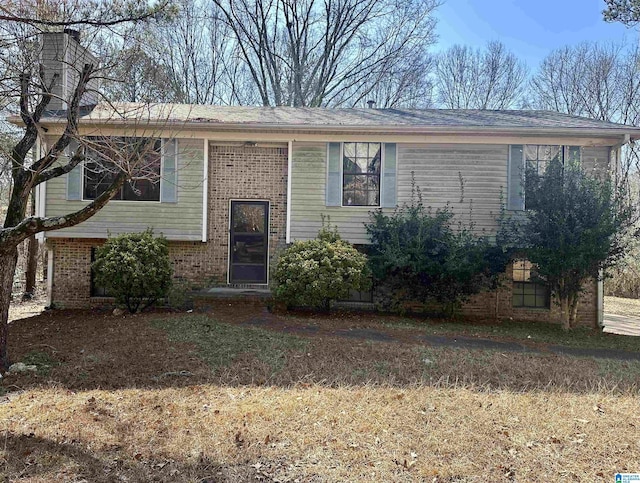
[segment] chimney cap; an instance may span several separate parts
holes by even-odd
[[[369,108],[375,108],[376,106],[376,102],[373,100],[369,100],[366,102]]]
[[[65,28],[63,32],[68,35],[72,38],[77,42],[79,43],[80,41],[80,31],[75,29]]]

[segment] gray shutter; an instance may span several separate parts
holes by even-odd
[[[326,197],[326,206],[341,206],[342,202],[341,156],[341,143],[328,143],[327,150],[327,174]]]
[[[509,150],[508,179],[507,210],[524,210],[524,166],[523,145],[510,145]]]
[[[396,185],[397,157],[397,149],[395,143],[384,143],[384,161],[382,177],[381,196],[381,207],[388,208],[395,208],[397,204]]]
[[[178,142],[174,139],[165,139],[163,145],[162,168],[161,191],[161,202],[166,203],[173,203],[177,202],[177,162]]]
[[[83,178],[83,163],[81,162],[70,171],[67,174],[67,200],[82,200]],[[69,159],[73,156],[78,148],[77,140],[72,140],[67,148],[66,153]]]

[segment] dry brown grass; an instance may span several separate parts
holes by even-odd
[[[616,471],[637,471],[640,458],[638,391],[640,363],[426,346],[414,339],[421,329],[412,326],[388,328],[398,342],[374,342],[336,335],[340,319],[271,317],[259,308],[224,306],[210,308],[215,317],[154,314],[121,318],[89,312],[54,312],[10,324],[10,351],[17,361],[31,353],[33,359],[56,361],[48,373],[15,375],[5,378],[0,388],[10,392],[0,402],[0,480],[32,482],[79,481],[97,482],[130,481],[210,482],[297,481],[611,481]],[[342,326],[383,328],[363,316],[342,320]],[[248,319],[264,327],[259,329],[242,323]],[[183,323],[172,328],[171,320]],[[199,343],[189,343],[200,334]]]
[[[431,388],[345,387],[332,389],[315,385],[291,388],[263,387],[234,388],[207,385],[172,389],[71,392],[57,388],[32,390],[15,396],[0,407],[0,420],[4,421],[4,450],[0,452],[0,474],[26,481],[67,481],[83,478],[93,481],[115,481],[124,475],[131,481],[219,481],[254,481],[260,474],[266,481],[402,481],[606,481],[611,481],[615,472],[636,470],[639,457],[637,399],[632,396],[597,394],[478,392],[468,388]]]

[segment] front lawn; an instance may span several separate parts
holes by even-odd
[[[428,333],[435,334],[461,335],[476,337],[484,337],[511,340],[517,340],[530,343],[537,343],[559,345],[587,349],[596,349],[623,350],[640,352],[640,337],[634,337],[612,334],[586,327],[579,327],[567,332],[563,331],[559,325],[541,323],[510,321],[478,323],[447,321],[432,321],[426,322],[414,319],[409,319],[398,324],[422,328]],[[390,326],[396,325],[392,322]]]
[[[5,396],[0,408],[4,442],[0,448],[0,477],[12,481],[174,481],[179,482],[322,481],[611,481],[616,471],[635,471],[640,457],[637,403],[640,362],[561,356],[542,350],[554,330],[538,327],[528,333],[517,324],[499,328],[431,323],[363,314],[323,315],[272,315],[258,305],[217,303],[198,314],[150,314],[122,317],[86,312],[54,312],[11,324],[11,354],[39,367],[39,372],[10,375],[1,381]],[[445,332],[459,334],[520,338],[540,347],[541,352],[517,352],[432,346],[419,337]],[[577,336],[583,348],[590,334]]]

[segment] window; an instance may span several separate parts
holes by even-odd
[[[120,170],[120,166],[125,166],[135,163],[134,176],[122,186],[112,199],[116,200],[139,201],[160,201],[160,191],[161,153],[162,143],[160,139],[132,138],[110,138],[98,140],[93,139],[84,165],[83,188],[84,199],[93,200],[102,194],[113,182]]]
[[[381,143],[343,143],[343,206],[380,206],[380,182],[382,147]]]
[[[572,161],[580,162],[581,158],[581,148],[577,146],[541,145],[524,145],[524,155],[527,168],[532,168],[540,175],[544,175],[549,162],[554,161],[560,161],[563,165],[567,162]]]
[[[96,282],[96,274],[93,264],[96,259],[96,248],[92,246],[91,251],[91,269],[90,292],[90,297],[110,297],[110,295],[105,287],[99,286]]]
[[[576,162],[580,162],[581,158],[581,148],[577,146],[543,145],[524,145],[524,157],[525,165],[527,170],[532,170],[540,176],[544,175],[549,164],[553,161],[559,161],[563,166],[568,162],[572,161]],[[525,192],[525,209],[535,209],[527,201]]]
[[[527,169],[532,169],[539,175],[544,175],[548,163],[552,161],[559,161],[563,162],[562,150],[562,146],[542,145],[526,145],[524,151]]]
[[[550,306],[550,299],[548,287],[542,283],[536,282],[537,277],[535,265],[527,260],[520,259],[513,262],[513,307],[530,308],[544,308],[548,309]]]

